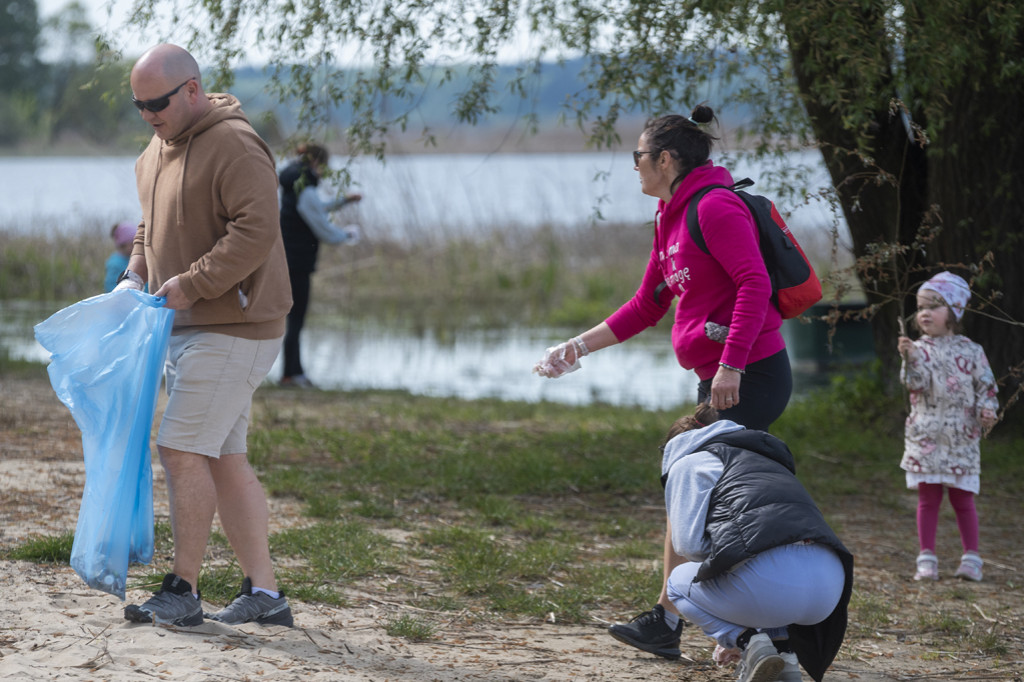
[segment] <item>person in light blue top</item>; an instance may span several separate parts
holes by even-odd
[[[784,442],[766,432],[748,429],[720,417],[712,406],[705,404],[673,423],[663,450],[662,477],[671,541],[676,552],[687,559],[669,575],[667,593],[676,610],[717,642],[714,658],[720,664],[739,662],[739,682],[801,681],[800,665],[819,682],[835,657],[844,638],[853,579],[853,557],[826,522],[818,507],[795,475],[795,459]]]
[[[300,338],[311,296],[311,278],[315,269],[321,243],[356,245],[360,240],[361,234],[357,225],[338,226],[331,221],[330,213],[347,204],[361,201],[361,194],[350,193],[328,202],[321,198],[318,189],[322,173],[328,168],[329,154],[326,147],[310,143],[299,146],[297,158],[283,168],[279,174],[281,231],[287,258],[293,305],[287,317],[287,326],[283,344],[283,371],[280,383],[284,387],[313,388],[313,383],[306,375],[301,361]]]
[[[105,262],[104,292],[111,292],[117,284],[118,277],[127,269],[134,239],[138,228],[137,222],[123,221],[114,225],[109,235],[114,243],[114,249]]]

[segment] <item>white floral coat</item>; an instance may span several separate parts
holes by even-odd
[[[961,335],[948,335],[940,337],[923,336],[914,342],[915,350],[911,360],[902,363],[900,379],[909,390],[910,412],[905,424],[905,451],[900,465],[908,474],[908,485],[915,486],[917,482],[947,483],[977,492],[980,469],[980,440],[982,429],[979,419],[983,409],[998,410],[997,389],[993,373],[983,349],[980,345]],[[969,480],[973,485],[956,485]]]

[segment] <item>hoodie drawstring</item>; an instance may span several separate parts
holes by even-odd
[[[187,140],[183,159],[181,165],[181,170],[177,200],[176,204],[177,212],[176,221],[178,226],[182,226],[184,221],[184,204],[185,182],[187,167],[191,146],[194,136],[190,135]]]

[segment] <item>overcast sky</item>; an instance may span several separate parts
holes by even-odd
[[[93,27],[100,29],[110,41],[112,46],[121,50],[126,57],[130,58],[139,55],[144,50],[157,42],[157,38],[144,35],[140,37],[137,30],[124,30],[124,25],[127,19],[132,0],[78,0],[79,4],[86,8],[89,21]],[[70,0],[36,0],[40,20],[44,20],[57,14],[72,2]]]
[[[178,44],[185,44],[190,28],[182,23],[175,33],[174,27],[163,28],[158,31],[148,31],[140,36],[138,29],[124,29],[133,0],[77,0],[88,12],[90,22],[93,26],[102,29],[112,46],[120,50],[129,59],[138,56],[146,49],[166,38]],[[523,40],[517,45],[501,48],[498,61],[515,62],[535,52],[537,45],[522,32]],[[72,0],[36,0],[41,21],[56,14],[69,5]],[[351,54],[340,53],[336,55],[340,62],[356,63],[363,61],[359,49],[355,46]],[[242,62],[249,64],[262,64],[268,61],[267,56],[254,49]],[[168,6],[158,5],[161,10],[166,10]],[[201,55],[196,55],[203,67]]]

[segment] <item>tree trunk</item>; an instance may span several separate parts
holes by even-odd
[[[1024,137],[1005,126],[1015,118],[1008,115],[994,116],[998,112],[1020,112],[1024,101],[1024,82],[994,84],[981,73],[965,73],[953,88],[944,93],[957,116],[929,148],[929,194],[933,202],[941,206],[944,226],[935,243],[934,260],[972,281],[972,299],[964,319],[966,336],[983,345],[997,378],[1001,379],[1000,402],[1004,406],[1022,378],[1009,376],[1012,369],[1024,365],[1024,194]],[[980,273],[953,267],[957,264],[979,263],[990,253],[992,260]],[[1001,297],[993,301],[993,292],[1001,292]]]
[[[869,7],[858,16],[861,37],[843,41],[866,49],[860,60],[877,64],[877,81],[865,85],[854,70],[844,69],[842,62],[855,56],[826,44],[831,38],[821,35],[819,22],[807,19],[822,6],[811,3],[790,6],[795,20],[785,22],[795,76],[815,137],[821,144],[824,161],[837,192],[851,236],[855,257],[867,255],[871,244],[911,243],[925,212],[924,190],[927,169],[921,149],[911,143],[901,118],[890,113],[890,103],[896,93],[888,56],[871,37],[882,33],[883,17]],[[900,316],[912,310],[904,305],[901,297],[906,276],[884,263],[871,273],[858,272],[869,306],[876,354],[881,360],[889,390],[897,390],[900,358],[896,350]],[[848,96],[849,104],[865,112],[864,134],[859,134],[844,121],[850,112],[837,107],[818,95],[826,81]],[[866,88],[873,91],[868,100],[860,96]],[[843,74],[848,74],[849,82],[842,82]]]
[[[971,279],[973,296],[965,321],[966,335],[984,347],[1001,385],[1001,406],[1016,391],[1021,375],[1010,376],[1011,370],[1024,364],[1024,212],[1020,198],[1024,173],[1024,137],[1012,130],[1024,102],[1024,79],[1007,80],[996,65],[1022,60],[1024,54],[1009,55],[995,47],[971,69],[950,75],[946,63],[920,63],[935,57],[937,51],[928,46],[914,54],[913,69],[943,69],[944,78],[924,79],[932,90],[904,94],[912,101],[930,103],[930,110],[943,118],[931,132],[921,111],[912,116],[932,137],[926,145],[913,144],[900,116],[891,114],[888,100],[896,94],[891,55],[879,54],[884,22],[876,7],[860,8],[853,24],[859,24],[860,39],[850,39],[849,31],[837,37],[822,30],[830,17],[813,17],[814,11],[836,11],[811,2],[788,3],[784,19],[797,85],[841,203],[858,259],[870,257],[870,243],[911,245],[934,206],[941,229],[912,268],[906,265],[916,254],[904,255],[899,272],[893,260],[889,277],[883,267],[857,272],[873,311],[872,323],[875,349],[893,389],[897,383],[899,359],[896,349],[899,315],[913,313],[915,287],[941,267]],[[991,250],[991,265],[977,266]],[[907,42],[913,43],[915,26],[909,25]],[[993,306],[989,303],[995,291],[1003,292]],[[1024,40],[1016,41],[1016,51],[1024,53]],[[850,121],[866,121],[859,127],[851,126]]]

